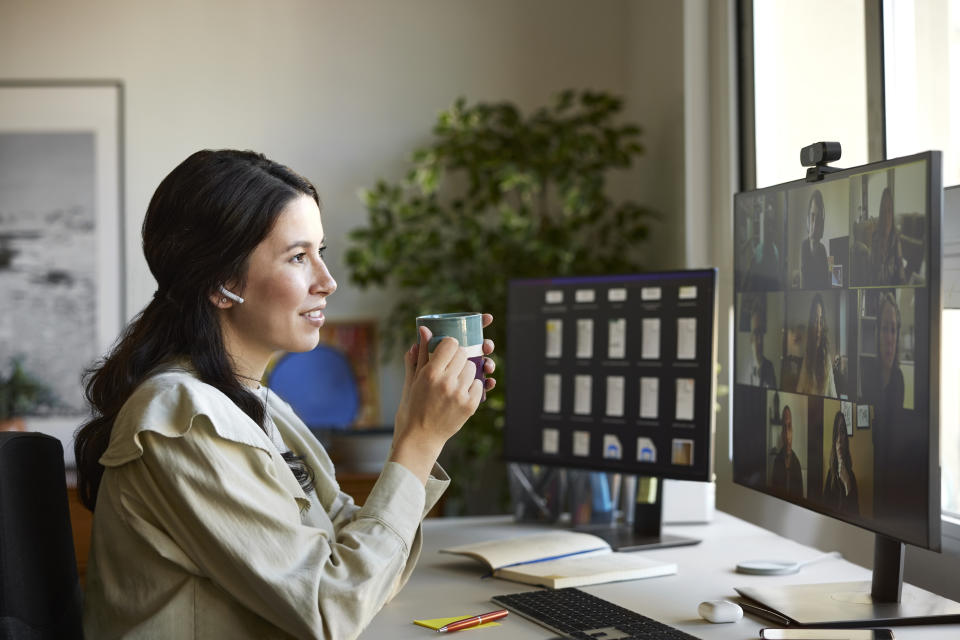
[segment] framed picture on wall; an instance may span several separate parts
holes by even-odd
[[[319,345],[309,352],[278,353],[268,366],[264,376],[269,387],[293,407],[297,414],[311,429],[326,430],[367,430],[381,427],[380,419],[378,386],[377,321],[360,320],[356,321],[328,321],[319,330]]]
[[[16,359],[27,374],[38,380],[48,390],[44,403],[25,412],[28,429],[51,433],[63,439],[68,466],[72,461],[72,447],[68,447],[72,432],[88,414],[81,381],[85,370],[105,354],[118,335],[124,319],[123,181],[123,84],[117,81],[102,80],[0,80],[0,299],[4,310],[0,317],[0,371],[5,377]]]
[[[352,427],[356,429],[376,428],[381,426],[378,384],[378,334],[376,321],[358,320],[360,321],[330,321],[320,328],[320,344],[336,349],[345,356],[350,365],[358,391],[359,405]]]

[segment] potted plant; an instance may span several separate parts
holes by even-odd
[[[39,407],[49,403],[49,388],[26,371],[20,358],[12,358],[10,366],[10,372],[8,376],[0,376],[0,431],[24,431],[26,427],[23,417]]]
[[[443,460],[458,471],[447,501],[448,513],[499,511],[506,504],[506,472],[498,461],[504,417],[503,391],[508,370],[502,357],[507,350],[505,312],[509,278],[634,272],[642,267],[641,250],[652,211],[632,201],[615,202],[607,193],[606,180],[611,171],[627,169],[642,151],[638,126],[616,123],[623,101],[607,93],[567,91],[558,95],[552,104],[525,116],[510,102],[467,104],[463,97],[438,115],[432,142],[412,152],[412,166],[404,179],[396,182],[378,181],[373,188],[360,192],[368,212],[367,224],[352,231],[346,259],[352,280],[361,286],[390,287],[397,295],[382,332],[387,354],[414,337],[414,317],[427,313],[459,311],[488,311],[497,318],[485,335],[495,340],[498,388],[445,450]]]

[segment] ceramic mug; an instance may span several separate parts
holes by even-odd
[[[482,314],[469,312],[432,314],[417,317],[416,322],[417,327],[425,326],[433,333],[428,345],[428,353],[431,354],[442,339],[446,337],[452,337],[456,339],[468,358],[476,367],[476,378],[485,384],[485,378],[483,368],[484,358],[482,349],[483,339]],[[485,399],[485,389],[482,397]]]

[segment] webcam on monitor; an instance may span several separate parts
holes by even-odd
[[[809,167],[805,178],[806,182],[815,182],[823,179],[824,175],[840,169],[827,166],[827,163],[839,160],[841,156],[841,144],[837,142],[818,142],[802,148],[800,154],[800,161],[802,166]]]
[[[841,156],[841,146],[839,142],[818,142],[802,148],[800,156],[802,166],[814,166],[839,160]]]

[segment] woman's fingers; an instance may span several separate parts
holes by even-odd
[[[483,366],[485,375],[492,374],[495,370],[496,364],[492,358],[483,358]]]
[[[449,360],[444,367],[446,374],[450,376],[459,376],[466,364],[470,364],[463,349],[456,348],[457,343],[454,339],[453,342],[455,348]]]
[[[471,414],[476,411],[483,396],[484,386],[479,379],[474,378],[474,379],[469,388],[469,403]]]
[[[495,347],[493,340],[489,339],[484,339],[482,344],[482,348],[484,355],[489,355],[494,351]]]
[[[458,389],[468,389],[474,379],[476,379],[476,366],[468,360],[466,360],[458,375]]]
[[[432,332],[429,328],[421,326],[418,330],[419,341],[416,366],[417,371],[421,370],[424,365],[428,362],[430,355],[428,351],[428,345],[429,341],[432,336]]]
[[[486,313],[482,313],[482,327],[485,328],[493,322],[493,318],[492,314]]]
[[[432,352],[428,356],[431,365],[441,372],[449,367],[452,360],[456,358],[460,352],[458,341],[454,338],[450,337],[444,337],[437,345]],[[427,343],[422,343],[421,350],[427,351]]]

